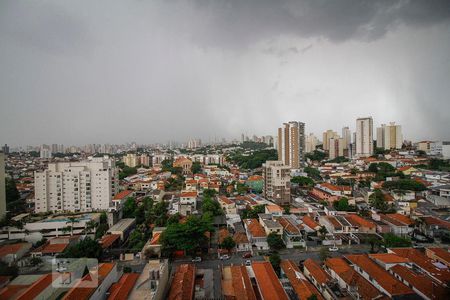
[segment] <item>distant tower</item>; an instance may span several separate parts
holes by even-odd
[[[364,118],[358,118],[356,121],[356,155],[360,157],[367,157],[373,155],[373,121],[372,117],[366,117]]]
[[[278,159],[283,162],[283,164],[290,166],[292,168],[296,169],[300,168],[300,166],[304,159],[305,143],[305,123],[295,121],[291,121],[282,125],[284,126],[278,129]]]

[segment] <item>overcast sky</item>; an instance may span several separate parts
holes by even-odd
[[[291,119],[306,122],[306,131],[315,133],[320,137],[324,130],[333,129],[339,132],[346,125],[354,129],[356,117],[373,116],[375,125],[392,121],[402,124],[405,139],[450,139],[450,1],[359,1],[230,0],[226,1],[142,1],[135,0],[121,1],[43,1],[1,0],[0,8],[0,142],[15,145],[54,143],[72,144],[137,142],[141,143],[164,142],[171,140],[185,141],[191,137],[206,140],[214,137],[239,138],[242,132],[249,134],[275,134],[278,126]]]

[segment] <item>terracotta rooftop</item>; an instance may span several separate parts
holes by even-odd
[[[247,236],[244,232],[236,232],[233,237],[233,241],[234,240],[236,244],[240,244],[249,243]]]
[[[15,299],[27,289],[30,285],[14,285],[10,284],[0,290],[0,298],[3,299]]]
[[[412,220],[407,216],[401,214],[395,213],[393,214],[386,214],[388,217],[406,225],[409,226],[414,224],[414,221]]]
[[[218,235],[218,239],[220,245],[226,237],[230,236],[230,234],[227,228],[221,228],[220,230],[219,228]]]
[[[160,238],[161,234],[161,232],[157,232],[155,233],[154,233],[150,242],[150,245],[158,245],[159,243]]]
[[[435,283],[427,276],[423,274],[419,274],[414,272],[410,269],[404,266],[400,265],[396,265],[390,269],[393,273],[401,277],[402,279],[410,284],[426,296],[431,299],[445,299],[447,295],[446,294],[446,290],[441,286]]]
[[[378,254],[369,254],[369,257],[374,260],[378,260],[386,264],[401,263],[406,263],[410,261],[408,259],[397,255],[393,253],[380,253]]]
[[[311,259],[307,259],[304,263],[304,267],[307,268],[310,273],[311,276],[314,277],[319,284],[325,284],[330,280],[330,276],[325,272],[321,265],[320,265],[315,261]]]
[[[17,244],[4,245],[0,247],[0,257],[4,257],[7,255],[11,254],[15,254],[18,252],[24,247],[28,245],[28,243],[15,243]]]
[[[441,282],[445,283],[450,281],[450,271],[447,269],[443,269],[439,268],[433,264],[432,260],[430,259],[417,249],[411,248],[390,248],[389,250],[400,256],[408,259],[415,264],[427,272],[432,276]]]
[[[282,270],[288,279],[292,287],[299,298],[300,299],[308,299],[311,295],[316,295],[318,300],[323,299],[319,291],[308,281],[297,275],[302,273],[295,263],[290,260],[281,260],[280,266]]]
[[[222,291],[225,299],[248,300],[257,300],[249,275],[245,266],[228,266],[223,268],[222,275]]]
[[[429,216],[427,217],[422,217],[422,219],[425,223],[426,224],[430,226],[437,226],[449,229],[450,231],[450,222],[434,217]]]
[[[46,254],[62,253],[68,247],[69,243],[63,243],[51,244],[48,240],[45,244],[31,251],[32,252]]]
[[[94,292],[98,288],[94,287],[88,287],[84,286],[86,282],[93,280],[91,273],[89,273],[82,278],[80,282],[73,287],[66,293],[62,299],[67,300],[76,300],[89,299]],[[98,286],[105,278],[113,269],[115,265],[114,263],[100,263],[98,269],[97,273],[98,279]]]
[[[249,232],[250,232],[253,237],[266,237],[266,234],[264,229],[257,219],[245,219],[244,222],[247,226]]]
[[[434,255],[449,263],[450,263],[450,252],[446,249],[437,247],[433,247],[431,248],[427,248],[427,250],[433,252]]]
[[[54,280],[59,276],[51,273],[49,274],[44,275],[35,282],[24,291],[20,294],[21,295],[15,299],[20,300],[36,299],[47,287],[51,285]]]
[[[172,284],[170,288],[168,299],[171,300],[188,300],[193,299],[194,293],[195,275],[196,269],[195,265],[191,264],[182,264],[179,265],[172,281]]]
[[[287,218],[282,217],[278,219],[278,221],[283,228],[283,230],[287,232],[292,235],[297,235],[301,234],[301,229],[304,227],[300,224],[293,224],[293,222]]]
[[[302,219],[303,223],[310,228],[314,230],[318,227],[320,227],[321,226],[310,217],[308,216],[304,216]]]
[[[219,198],[218,196],[219,200],[228,205],[231,204],[235,203],[234,202],[228,198],[224,196],[220,196]]]
[[[272,266],[269,262],[263,261],[253,261],[252,266],[259,289],[263,298],[263,299],[280,300],[288,300],[287,294],[285,292]]]
[[[410,288],[405,285],[395,278],[385,270],[374,262],[366,255],[346,255],[345,258],[349,260],[353,264],[359,267],[377,282],[385,290],[392,296],[410,294],[414,293]]]
[[[274,204],[270,205],[267,205],[266,207],[267,211],[271,213],[278,212],[282,212],[283,210],[280,206],[276,205],[272,205]]]
[[[349,214],[344,217],[354,226],[362,227],[366,227],[372,229],[376,227],[376,224],[368,220],[363,218],[360,216],[356,214]]]
[[[110,295],[107,300],[118,300],[127,299],[127,298],[134,286],[136,282],[140,275],[141,274],[135,273],[125,273],[127,274],[123,274],[119,281],[113,284],[109,289]]]
[[[130,196],[133,192],[134,191],[129,190],[125,190],[120,192],[114,196],[114,200],[122,200]]]
[[[195,191],[184,191],[186,192],[181,192],[180,197],[197,197],[197,192]]]
[[[120,239],[120,235],[118,234],[107,234],[109,235],[104,235],[99,242],[99,243],[103,249],[109,248],[116,240]]]

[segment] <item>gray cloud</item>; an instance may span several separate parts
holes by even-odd
[[[192,137],[200,137],[206,140],[216,137],[238,137],[240,133],[273,134],[280,123],[290,119],[305,120],[308,131],[320,132],[329,128],[337,130],[344,125],[353,125],[356,116],[373,115],[377,124],[396,120],[404,126],[405,136],[411,139],[432,138],[449,138],[449,121],[444,112],[450,110],[448,79],[450,70],[449,1],[291,1],[287,0],[217,1],[27,1],[0,1],[0,143],[21,144],[60,143],[70,144],[136,141],[143,143],[176,139],[182,141]]]

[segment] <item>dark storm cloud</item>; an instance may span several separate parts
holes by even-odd
[[[337,42],[341,42],[351,39],[355,39],[368,41],[377,39],[385,35],[392,28],[402,24],[410,26],[427,26],[443,22],[448,22],[450,18],[450,0],[433,0],[429,1],[415,0],[402,0],[398,1],[388,0],[381,1],[345,0],[340,1],[308,0],[304,1],[284,0],[277,1],[267,0],[249,0],[245,1],[237,0],[223,1],[196,1],[196,8],[204,13],[206,24],[202,29],[193,33],[194,39],[205,45],[212,45],[220,47],[227,46],[233,47],[251,44],[260,40],[280,35],[297,35],[303,37],[322,37]]]
[[[142,142],[166,141],[172,139],[183,141],[190,138],[238,137],[242,131],[252,134],[275,134],[275,127],[291,118],[306,121],[308,131],[320,132],[329,128],[337,130],[343,125],[352,125],[357,116],[373,115],[376,122],[399,121],[403,126],[407,138],[449,138],[449,119],[444,112],[449,111],[450,37],[449,33],[450,1],[405,1],[309,0],[301,1],[279,0],[221,0],[87,1],[49,0],[34,1],[2,0],[0,7],[0,143],[22,144],[57,143],[73,144],[135,141]]]

